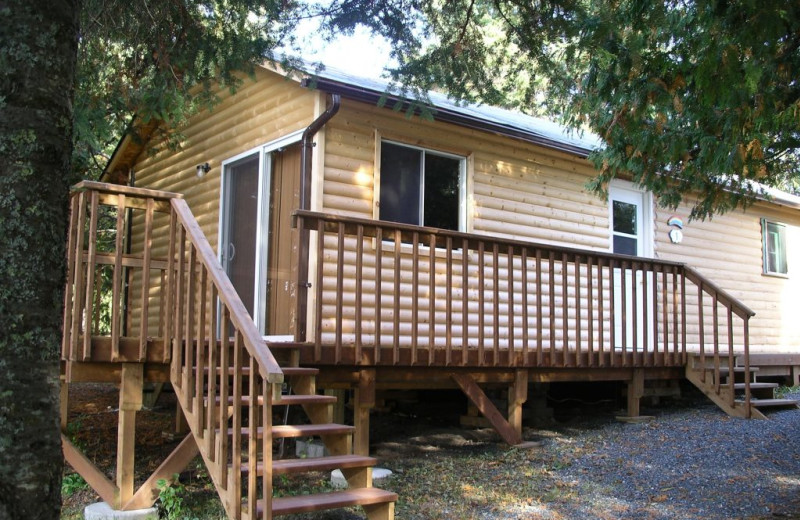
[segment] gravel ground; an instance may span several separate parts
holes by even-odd
[[[767,421],[747,420],[728,417],[712,405],[701,404],[697,407],[669,410],[659,410],[654,420],[645,423],[627,424],[605,420],[548,437],[544,431],[544,449],[570,454],[569,462],[552,473],[557,485],[569,490],[564,499],[518,506],[501,511],[486,512],[485,520],[526,519],[699,519],[708,520],[788,518],[800,519],[800,410],[774,411]],[[800,399],[800,391],[788,396]]]

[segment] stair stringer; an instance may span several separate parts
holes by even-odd
[[[766,419],[766,417],[757,409],[751,405],[749,414],[745,403],[737,401],[735,401],[733,406],[730,405],[729,392],[728,388],[721,388],[719,394],[716,390],[711,377],[707,377],[703,381],[703,369],[697,369],[687,366],[685,373],[685,378],[701,391],[713,402],[728,415],[743,418]]]

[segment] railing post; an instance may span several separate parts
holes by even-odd
[[[296,304],[295,327],[294,337],[296,342],[305,342],[307,339],[307,316],[308,302],[310,251],[310,234],[307,228],[303,217],[297,217],[296,222],[298,242],[298,264],[296,286],[296,293],[297,297]],[[321,258],[317,258],[317,269],[321,269]],[[320,235],[317,240],[323,240]],[[315,331],[318,336],[320,331]]]

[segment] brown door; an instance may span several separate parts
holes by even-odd
[[[223,260],[230,279],[251,316],[253,316],[255,296],[254,292],[256,259],[259,167],[259,155],[255,154],[232,165],[228,169],[226,182],[227,198],[226,205],[227,219],[224,243],[221,244]]]
[[[269,240],[266,309],[266,333],[272,335],[281,335],[292,334],[295,329],[297,269],[298,259],[298,246],[297,233],[291,224],[291,213],[299,207],[300,171],[300,145],[293,145],[272,153],[272,169],[270,195]]]

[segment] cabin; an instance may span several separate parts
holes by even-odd
[[[522,445],[522,410],[533,383],[619,381],[626,383],[628,415],[636,418],[646,387],[687,378],[729,415],[762,419],[764,407],[797,405],[772,396],[776,383],[757,381],[757,363],[797,384],[800,359],[800,197],[768,190],[754,206],[705,221],[689,221],[686,206],[673,211],[658,207],[651,194],[622,179],[610,184],[608,201],[586,191],[586,183],[595,173],[586,156],[601,143],[591,136],[573,137],[553,123],[490,107],[462,106],[433,93],[432,117],[408,116],[404,99],[385,95],[386,84],[333,70],[288,76],[272,65],[263,65],[234,92],[219,90],[220,104],[191,118],[178,133],[179,149],[155,146],[159,122],[143,123],[120,143],[100,182],[82,181],[72,191],[62,359],[62,425],[66,427],[70,383],[110,380],[120,387],[117,473],[111,481],[64,435],[64,457],[114,509],[131,510],[153,505],[156,481],[179,471],[200,453],[231,518],[261,518],[356,505],[371,519],[393,519],[396,494],[373,487],[368,438],[370,413],[382,391],[396,389],[459,389],[508,444]],[[186,437],[147,481],[134,490],[136,417],[145,384],[171,383],[178,398]],[[273,479],[285,473],[342,468],[350,488],[320,495],[272,497]],[[278,439],[320,437],[329,455],[312,459],[277,459],[272,446]],[[282,424],[279,408],[302,407],[307,417],[299,424]],[[342,424],[344,395],[351,396],[353,424]],[[508,406],[498,407],[487,392],[504,389]]]

